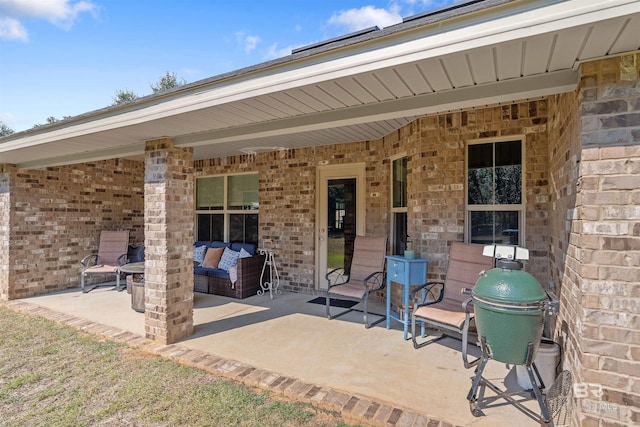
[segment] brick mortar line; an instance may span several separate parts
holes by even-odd
[[[24,301],[14,300],[0,302],[4,306],[18,313],[40,316],[57,323],[63,323],[78,330],[124,344],[141,351],[173,360],[179,363],[201,369],[217,376],[232,380],[254,388],[272,391],[291,400],[302,402],[330,411],[337,411],[347,420],[366,426],[441,427],[454,427],[453,425],[407,409],[399,408],[389,403],[315,384],[265,370],[199,350],[187,348],[178,344],[163,345],[131,332],[98,323],[79,317],[62,313]],[[390,411],[389,415],[380,417],[383,411]]]

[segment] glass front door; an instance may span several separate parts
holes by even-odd
[[[318,288],[327,289],[326,273],[336,268],[349,267],[352,255],[355,236],[362,233],[363,222],[362,215],[363,211],[357,208],[362,204],[363,196],[360,186],[362,181],[359,172],[355,174],[353,168],[340,168],[335,169],[331,168],[320,171],[318,208],[317,247],[317,278]]]

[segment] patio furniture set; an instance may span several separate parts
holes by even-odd
[[[265,290],[261,285],[265,280],[266,254],[259,252],[255,244],[231,243],[216,241],[196,241],[194,245],[194,291],[242,299],[257,294],[259,290]],[[142,279],[144,272],[144,246],[129,246],[129,231],[101,231],[98,252],[82,258],[81,289],[85,294],[100,285],[86,286],[85,278],[92,276],[104,276],[115,277],[117,290],[121,291],[126,288],[121,285],[121,275],[127,275],[127,290],[132,292],[132,307],[138,311],[144,311],[143,294]],[[271,275],[266,271],[269,281]]]

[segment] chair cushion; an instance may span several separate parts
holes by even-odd
[[[236,266],[240,255],[240,253],[232,250],[228,248],[225,248],[219,263],[218,268],[228,271],[229,268]]]
[[[207,268],[218,268],[222,256],[226,248],[207,248],[205,256],[201,264],[202,267]]]
[[[358,299],[362,299],[366,292],[366,288],[363,283],[355,281],[351,281],[344,284],[338,285],[330,288],[329,293],[330,296],[335,295],[352,298]]]
[[[464,324],[466,315],[461,305],[444,302],[420,307],[414,312],[417,319],[429,320],[461,330]],[[473,313],[471,313],[471,318],[474,318]]]
[[[243,248],[241,248],[239,254],[239,258],[249,258],[253,256],[252,254]]]
[[[96,274],[115,273],[118,271],[118,267],[114,266],[98,264],[99,265],[92,266],[85,269],[83,273],[86,274]]]

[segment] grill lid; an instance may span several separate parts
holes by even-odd
[[[538,303],[547,299],[548,297],[539,282],[531,275],[521,270],[507,269],[498,267],[485,272],[479,277],[473,289],[473,296],[484,301],[498,303],[508,303],[524,305],[534,303]]]

